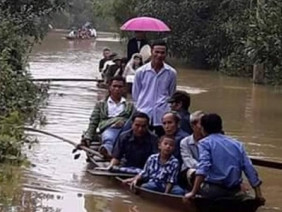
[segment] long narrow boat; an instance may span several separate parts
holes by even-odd
[[[199,212],[254,212],[262,205],[259,201],[254,198],[250,196],[246,196],[238,198],[221,198],[217,200],[212,200],[204,198],[198,196],[191,202],[184,202],[182,196],[157,192],[146,189],[139,186],[135,186],[133,190],[135,194],[147,200],[155,203],[159,203],[166,206],[170,208],[176,209],[180,211]],[[106,171],[99,171],[108,166],[109,162],[89,155],[89,161],[92,162],[94,169],[90,169],[88,171],[91,175],[98,176],[109,177],[113,179],[121,185],[122,185],[132,192],[129,185],[125,185],[122,181],[127,178],[133,176],[129,174],[118,173]],[[91,148],[97,150],[99,146],[99,143],[94,143]],[[100,169],[95,169],[97,167]]]
[[[147,199],[148,201],[159,202],[175,209],[179,209],[184,211],[195,212],[255,212],[262,204],[257,200],[252,197],[247,197],[243,199],[235,199],[223,198],[216,200],[211,200],[199,197],[197,197],[189,204],[182,201],[183,197],[170,194],[166,194],[149,190],[136,186],[134,189],[139,196]],[[102,159],[100,154],[97,151],[100,145],[100,142],[92,142],[90,148],[83,146],[79,148],[87,153],[89,162],[89,173],[96,176],[112,177],[117,183],[125,185],[120,182],[128,177],[132,177],[132,175],[99,171],[99,174],[94,168],[100,167],[101,168],[109,166],[109,162]],[[76,142],[70,140],[54,134],[44,131],[32,128],[27,127],[23,127],[22,129],[34,132],[36,132],[51,136],[73,145],[75,148],[73,152],[74,154],[77,150],[77,146]],[[275,162],[275,168],[280,169],[279,163]],[[261,166],[265,166],[264,162]],[[268,163],[272,163],[269,160]],[[127,184],[127,188],[129,187]],[[259,159],[256,160],[260,161]]]

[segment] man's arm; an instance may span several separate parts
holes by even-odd
[[[84,135],[84,139],[88,140],[92,140],[93,139],[95,134],[96,134],[96,130],[100,121],[101,117],[100,118],[101,108],[102,105],[98,102],[95,106],[93,111],[90,117],[90,120],[87,131],[86,132]]]
[[[176,72],[173,68],[171,71],[172,71],[171,76],[171,81],[169,87],[169,96],[172,96],[173,94],[176,90],[177,81],[176,76]]]
[[[265,200],[263,196],[261,191],[260,186],[262,182],[261,181],[258,177],[258,176],[257,172],[252,164],[252,163],[249,157],[248,157],[244,148],[242,144],[242,154],[243,166],[243,170],[250,183],[253,188],[254,189],[256,198],[260,199],[264,204]]]
[[[165,193],[169,193],[171,191],[172,185],[171,183],[167,183],[166,186],[164,194]]]
[[[135,103],[137,102],[138,98],[139,95],[142,88],[141,79],[141,74],[142,74],[140,69],[138,69],[138,71],[136,73],[133,84],[132,89],[132,98]]]
[[[199,190],[201,185],[204,181],[205,177],[201,175],[197,175],[195,179],[195,181],[192,191],[188,193],[185,195],[185,199],[189,200],[195,197],[195,196]]]
[[[106,167],[110,170],[113,166],[115,166],[119,165],[120,162],[121,161],[115,158],[112,158],[108,167]]]

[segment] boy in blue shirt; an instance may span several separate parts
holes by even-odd
[[[168,136],[162,136],[159,142],[159,148],[160,152],[156,154],[151,155],[148,159],[146,163],[142,172],[133,178],[125,180],[124,183],[129,183],[133,186],[136,186],[137,182],[141,180],[146,182],[141,185],[141,187],[151,190],[161,192],[174,194],[179,195],[184,195],[184,191],[181,187],[177,185],[177,178],[179,170],[179,163],[177,159],[172,155],[175,147],[175,143],[174,139]]]

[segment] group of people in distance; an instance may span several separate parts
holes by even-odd
[[[150,56],[150,51],[148,52],[149,47],[148,42],[145,37],[145,34],[141,32],[136,32],[135,37],[129,40],[127,48],[127,57],[119,57],[117,53],[113,52],[108,48],[103,48],[103,59],[100,60],[99,65],[99,71],[100,71],[105,84],[109,83],[109,79],[115,76],[121,76],[125,78],[127,82],[132,83],[131,77],[129,80],[128,75],[134,77],[137,69],[147,62]],[[141,49],[146,51],[145,55],[140,54]]]
[[[224,135],[221,117],[213,113],[209,114],[199,111],[189,114],[190,98],[189,93],[182,91],[176,91],[176,70],[164,62],[167,54],[167,47],[165,42],[161,40],[154,42],[151,46],[151,60],[137,69],[132,89],[132,103],[123,97],[125,85],[125,79],[121,76],[115,76],[109,79],[109,94],[104,100],[97,103],[91,115],[88,128],[83,137],[81,145],[87,145],[93,141],[99,127],[102,145],[99,150],[104,157],[110,160],[109,170],[114,169],[136,174],[135,177],[125,180],[125,182],[135,186],[138,182],[143,187],[151,190],[179,195],[185,195],[186,199],[194,198],[197,193],[209,198],[230,197],[240,194],[246,194],[242,190],[242,173],[244,172],[255,192],[255,197],[265,202],[260,189],[261,182],[242,144],[234,139]]]

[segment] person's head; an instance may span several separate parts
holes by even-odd
[[[104,48],[103,51],[103,57],[107,59],[111,58],[110,57],[111,52],[109,48]]]
[[[222,121],[221,117],[217,114],[213,113],[209,114],[207,114],[202,116],[201,119],[201,123],[202,131],[204,136],[217,133],[222,133]]]
[[[164,132],[165,130],[165,135],[172,136],[176,133],[179,128],[180,119],[181,119],[177,113],[172,111],[170,112],[165,113],[163,117],[162,116],[162,121]]]
[[[160,154],[164,154],[162,155],[168,156],[172,155],[173,152],[175,148],[175,141],[173,137],[171,136],[170,136],[165,135],[161,137],[159,141],[158,147],[160,151]]]
[[[134,54],[133,57],[133,66],[137,68],[138,67],[139,67],[143,64],[142,59],[142,55],[140,54]]]
[[[135,31],[135,37],[138,41],[139,40],[145,39],[146,35],[145,32],[139,31]]]
[[[120,99],[124,93],[124,91],[125,83],[126,83],[124,78],[120,76],[114,76],[116,77],[112,77],[109,81],[109,94],[112,98],[116,99]]]
[[[190,125],[193,131],[194,136],[198,138],[199,139],[201,139],[203,137],[201,129],[202,129],[201,124],[201,119],[203,115],[204,117],[205,113],[202,111],[196,111],[191,114],[190,115]]]
[[[171,97],[168,101],[170,104],[171,110],[178,111],[182,110],[183,109],[187,111],[189,109],[190,105],[190,100],[191,102],[190,95],[185,91],[176,91]]]
[[[165,41],[161,40],[156,40],[158,41],[154,41],[151,46],[151,59],[152,63],[157,64],[163,64],[164,61],[166,57],[167,51],[167,46]]]
[[[141,112],[137,112],[133,115],[132,120],[132,128],[134,136],[138,137],[142,137],[144,135],[148,132],[149,122],[149,118],[147,114]]]

